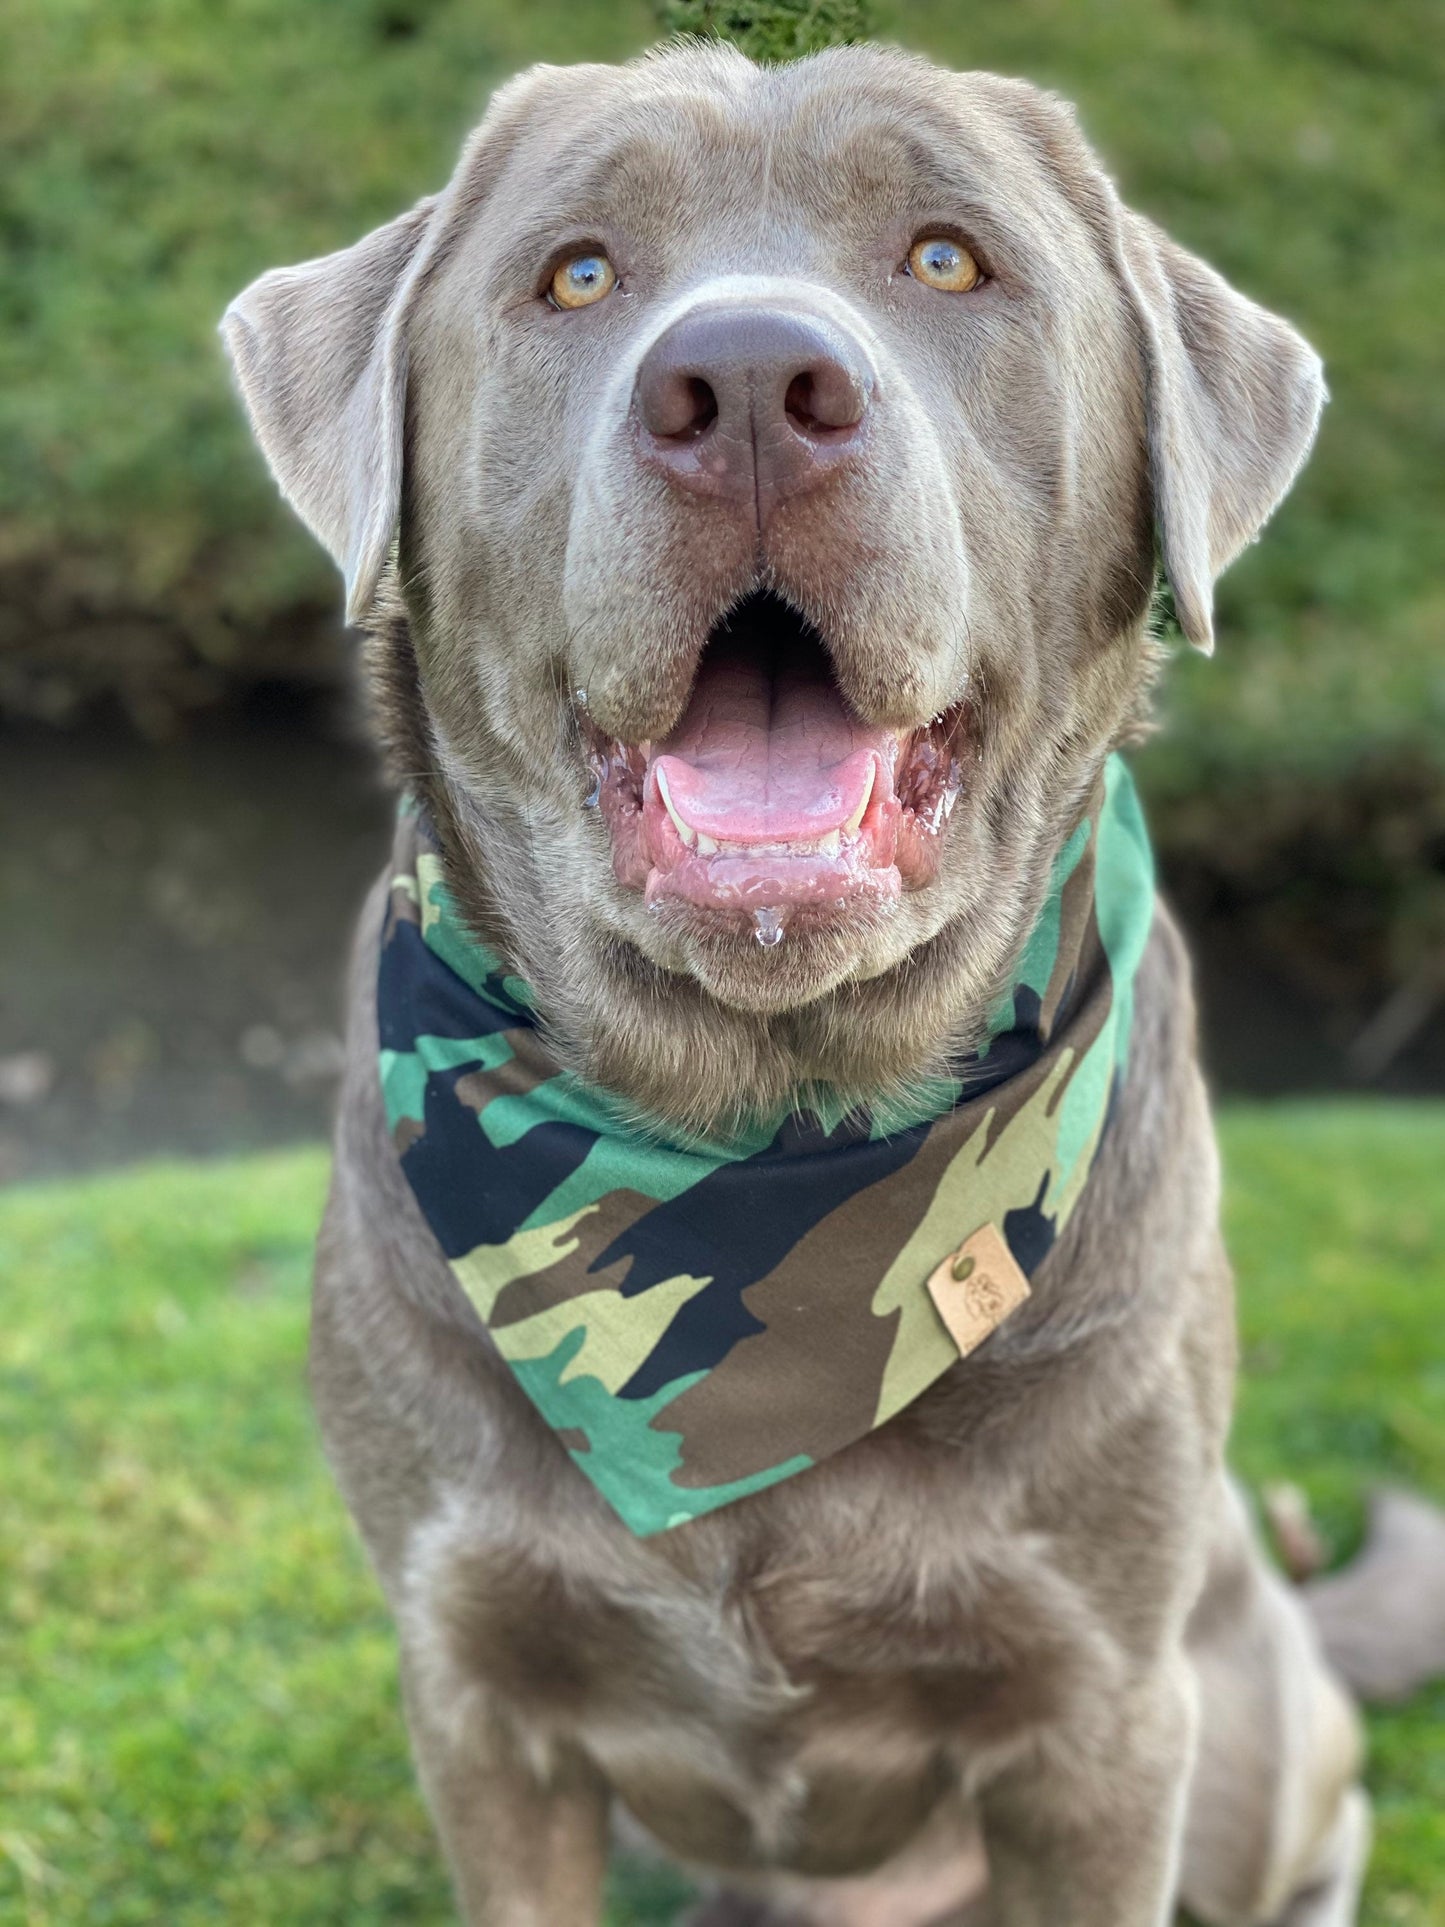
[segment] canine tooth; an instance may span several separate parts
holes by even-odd
[[[835,829],[819,839],[817,847],[821,855],[828,857],[835,857],[839,855],[841,838],[839,829]]]
[[[877,773],[877,765],[875,761],[870,764],[870,771],[863,795],[855,811],[844,826],[844,833],[851,835],[857,832],[869,804]]]
[[[696,832],[696,846],[699,854],[706,856],[716,854],[719,846],[715,839],[700,832]]]
[[[671,818],[684,845],[690,848],[696,846],[697,834],[681,817],[673,805],[669,792],[664,771],[659,764],[657,771],[657,779],[659,791],[667,812]]]

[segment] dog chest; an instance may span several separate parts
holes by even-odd
[[[979,1780],[1030,1731],[1056,1717],[1071,1696],[1093,1630],[1059,1615],[1060,1583],[1037,1550],[999,1538],[940,1562],[937,1547],[910,1564],[845,1557],[846,1518],[835,1544],[734,1553],[726,1573],[718,1569],[716,1536],[703,1572],[680,1570],[679,1548],[619,1539],[605,1559],[559,1556],[559,1539],[525,1545],[488,1540],[460,1526],[432,1544],[414,1590],[434,1662],[455,1682],[446,1696],[460,1709],[478,1689],[504,1706],[539,1760],[556,1744],[581,1746],[603,1770],[622,1802],[675,1854],[722,1866],[781,1865],[828,1875],[875,1863],[902,1846],[948,1789]]]

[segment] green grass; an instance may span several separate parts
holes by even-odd
[[[452,1914],[405,1753],[389,1624],[317,1452],[302,1381],[309,1248],[325,1177],[322,1154],[306,1150],[231,1164],[147,1167],[126,1174],[0,1194],[0,1276],[6,1282],[0,1348],[0,1586],[0,1923],[39,1927],[255,1922],[267,1927],[394,1922],[440,1927]],[[1383,1475],[1445,1497],[1445,1355],[1438,1333],[1445,1264],[1445,1107],[1336,1106],[1231,1109],[1224,1119],[1231,1238],[1240,1274],[1246,1377],[1236,1459],[1252,1481],[1287,1475],[1304,1483],[1339,1548],[1354,1538],[1366,1485]],[[1445,1688],[1372,1722],[1379,1843],[1366,1918],[1371,1927],[1445,1927]],[[666,1921],[682,1890],[674,1880],[634,1868],[617,1878],[610,1927]]]

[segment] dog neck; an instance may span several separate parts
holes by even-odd
[[[619,935],[589,945],[584,965],[556,916],[536,913],[547,902],[541,879],[498,862],[496,838],[439,753],[405,605],[394,588],[378,602],[378,620],[365,639],[363,663],[372,722],[392,785],[413,795],[429,820],[452,895],[469,929],[533,986],[546,1015],[549,1044],[560,1066],[605,1087],[644,1116],[691,1135],[728,1137],[756,1117],[791,1107],[866,1109],[881,1117],[913,1114],[948,1067],[977,1046],[1038,920],[1053,863],[1079,813],[1074,808],[1018,852],[1010,930],[988,950],[975,927],[952,921],[898,964],[873,977],[848,981],[813,1001],[779,1012],[751,1012],[722,1003],[690,976],[667,970]]]

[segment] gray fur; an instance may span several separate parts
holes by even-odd
[[[369,614],[380,721],[394,771],[426,798],[468,913],[534,985],[560,1059],[671,1119],[702,1129],[825,1082],[881,1100],[976,1035],[1035,918],[1051,860],[1105,754],[1139,725],[1155,663],[1146,625],[1156,538],[1188,636],[1208,647],[1212,579],[1267,517],[1307,451],[1324,389],[1302,340],[1122,207],[1063,105],[1031,88],[859,47],[764,72],[725,48],[686,46],[623,68],[537,69],[501,90],[445,192],[344,254],[263,278],[226,323],[244,399],[282,487],[347,572],[351,613]],[[1351,1920],[1366,1841],[1356,1722],[1297,1600],[1267,1572],[1222,1466],[1235,1363],[1231,1285],[1217,1230],[1217,1175],[1184,954],[1162,908],[1140,974],[1128,1081],[1085,1197],[1015,1318],[898,1419],[807,1474],[648,1542],[631,1539],[573,1467],[499,1360],[419,1215],[388,1138],[376,1081],[374,895],[358,940],[335,1174],[319,1251],[311,1373],[328,1450],[397,1620],[415,1757],[473,1927],[592,1927],[614,1802],[723,1885],[703,1918],[881,1927],[988,1918],[1019,1927],[1162,1927],[1179,1897],[1217,1927],[1338,1927]],[[881,918],[772,952],[649,917],[612,876],[603,829],[584,814],[573,691],[603,729],[635,741],[676,719],[709,624],[755,583],[787,594],[826,635],[840,685],[864,720],[906,726],[967,697],[978,748],[936,882]],[[759,531],[726,504],[685,502],[630,458],[627,411],[638,361],[662,326],[720,283],[845,319],[879,371],[869,470]],[[946,214],[967,224],[993,276],[967,321],[891,271],[921,226]],[[624,278],[604,309],[558,316],[536,299],[551,249],[569,238],[608,246]]]

